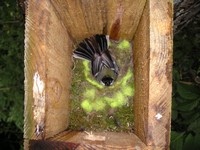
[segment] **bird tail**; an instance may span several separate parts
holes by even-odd
[[[107,39],[105,35],[101,34],[97,34],[93,36],[92,36],[89,38],[84,39],[81,43],[79,43],[78,47],[74,50],[73,55],[73,57],[81,59],[85,59],[91,61],[94,59],[95,55],[95,54],[100,55],[105,51],[108,49]]]

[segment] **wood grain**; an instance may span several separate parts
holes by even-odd
[[[24,133],[24,137],[29,139],[44,138],[51,136],[60,132],[67,128],[68,124],[69,100],[69,92],[71,73],[71,63],[72,43],[69,37],[66,29],[60,20],[56,16],[52,6],[48,1],[38,1],[29,1],[26,17],[25,42],[25,106]],[[36,85],[36,89],[34,92],[34,85]],[[44,88],[40,88],[42,83]]]
[[[71,36],[75,41],[79,41],[91,35],[99,33],[110,34],[111,29],[113,24],[115,23],[117,19],[120,19],[120,25],[119,37],[123,39],[131,40],[137,28],[146,0],[136,1],[138,0],[70,0],[66,1],[60,0],[55,0],[51,2],[55,9],[55,11],[62,21]]]
[[[135,103],[134,107],[135,111],[135,127],[136,133],[147,145],[151,146],[155,146],[162,147],[166,150],[169,146],[169,137],[171,114],[171,103],[172,81],[171,77],[172,67],[172,1],[160,1],[152,0],[147,3],[140,23],[138,29],[134,38],[134,50],[135,82],[136,91],[135,98]]]
[[[134,109],[133,107],[134,113],[134,117],[135,133],[139,136],[142,141],[146,143],[146,139],[148,131],[147,132],[148,121],[147,123],[148,118],[148,114],[149,96],[149,67],[149,61],[150,53],[149,49],[150,45],[149,30],[150,30],[149,25],[149,15],[148,2],[145,7],[144,11],[137,29],[133,42],[133,52],[134,72],[135,91],[134,100]]]
[[[91,139],[85,138],[88,137],[88,133],[83,132],[71,131],[66,131],[54,137],[49,139],[51,141],[56,141],[74,143],[79,144],[79,147],[78,145],[77,150],[85,149],[89,149],[108,150],[118,149],[120,150],[124,149],[129,150],[135,150],[133,149],[143,150],[146,148],[145,144],[140,141],[133,133],[128,134],[124,133],[106,132],[95,132],[89,133],[93,138]]]

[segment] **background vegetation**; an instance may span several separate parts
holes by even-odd
[[[24,96],[23,86],[24,82],[23,63],[24,58],[23,54],[24,48],[24,17],[22,12],[15,0],[7,0],[5,1],[0,1],[0,141],[1,149],[20,149],[23,143],[23,102]],[[171,144],[171,150],[185,150],[190,149],[195,150],[200,149],[199,140],[200,142],[200,18],[197,16],[195,20],[174,37],[174,55],[173,78],[173,94],[172,121]]]
[[[23,142],[23,97],[24,93],[23,88],[24,79],[23,66],[24,66],[23,61],[23,54],[24,48],[23,44],[24,36],[24,18],[20,9],[14,0],[8,0],[4,1],[0,1],[0,141],[1,149],[19,149]]]
[[[172,115],[171,150],[187,150],[189,149],[196,150],[200,149],[200,89],[200,19],[197,15],[197,18],[192,22],[178,34],[174,38],[174,51],[173,82],[173,88],[172,111]]]

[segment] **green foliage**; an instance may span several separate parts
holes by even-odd
[[[20,129],[20,132],[22,133],[23,129],[23,95],[24,91],[23,84],[24,80],[23,65],[23,53],[24,49],[23,45],[24,35],[24,18],[21,12],[19,7],[14,0],[9,0],[5,1],[1,1],[0,4],[0,43],[0,123],[5,124],[1,128],[1,133],[6,135],[13,132],[16,130]],[[9,131],[8,129],[11,125],[12,123],[12,127]],[[16,126],[18,129],[14,129],[13,126]],[[19,135],[22,139],[22,134],[18,134]]]
[[[195,150],[200,149],[200,143],[199,145],[200,137],[200,80],[199,82],[200,73],[200,29],[198,25],[200,22],[200,20],[196,20],[196,21],[192,23],[184,30],[174,38],[174,57],[173,80],[173,86],[172,117],[172,121],[171,144],[171,150],[186,150],[190,149]]]

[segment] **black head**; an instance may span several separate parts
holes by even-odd
[[[108,76],[104,76],[101,81],[102,81],[105,86],[109,86],[112,85],[113,81],[113,78],[112,78]]]

